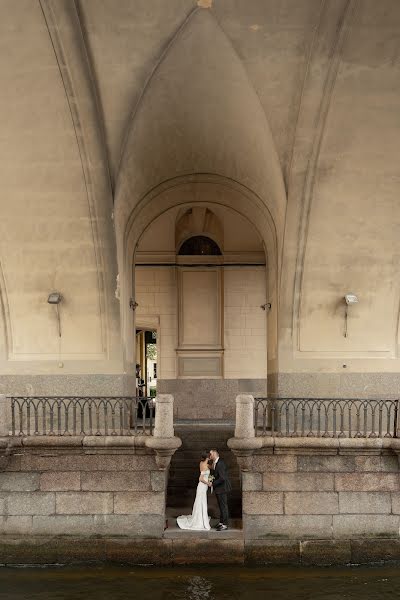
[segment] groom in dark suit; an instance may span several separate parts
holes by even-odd
[[[227,494],[231,491],[232,487],[230,482],[226,465],[216,449],[210,449],[210,458],[213,462],[211,473],[214,477],[212,484],[211,484],[216,495],[220,512],[220,521],[216,528],[217,531],[223,531],[228,529],[229,510],[228,509],[228,498]]]

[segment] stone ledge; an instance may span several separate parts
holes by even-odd
[[[259,450],[265,453],[266,450],[281,454],[288,453],[299,453],[304,454],[310,452],[313,454],[317,453],[326,454],[345,454],[349,453],[366,454],[379,454],[383,451],[392,451],[400,454],[400,439],[394,438],[339,438],[307,437],[289,437],[257,436],[259,437],[241,438],[231,437],[227,443],[228,447],[235,453],[248,452],[255,453]]]
[[[217,564],[280,565],[349,565],[379,563],[400,560],[400,539],[369,538],[357,540],[283,540],[279,539],[255,540],[244,544],[242,539],[167,538],[154,539],[108,536],[103,537],[57,536],[14,536],[1,535],[0,540],[0,565],[32,565],[110,563],[132,565],[151,565],[160,566],[178,564],[196,565],[201,564]]]

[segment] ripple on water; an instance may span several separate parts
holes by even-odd
[[[0,569],[0,600],[116,600],[266,600],[285,600],[292,598],[299,600],[377,600],[391,600],[400,596],[400,571],[397,566],[353,568],[261,568],[227,567],[192,568],[175,566],[171,568],[113,568],[109,567],[77,568],[64,568]]]

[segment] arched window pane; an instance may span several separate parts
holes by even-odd
[[[222,254],[218,245],[211,239],[205,236],[195,236],[186,240],[182,245],[179,250],[179,255],[220,255]]]

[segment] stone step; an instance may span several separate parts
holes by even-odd
[[[211,524],[211,530],[207,531],[197,531],[183,530],[179,528],[175,517],[167,517],[167,527],[164,532],[164,537],[187,536],[200,536],[202,535],[228,537],[235,537],[235,535],[243,535],[242,522],[240,519],[230,519],[228,531],[218,532],[214,529],[217,524],[217,519],[211,519],[210,526]]]

